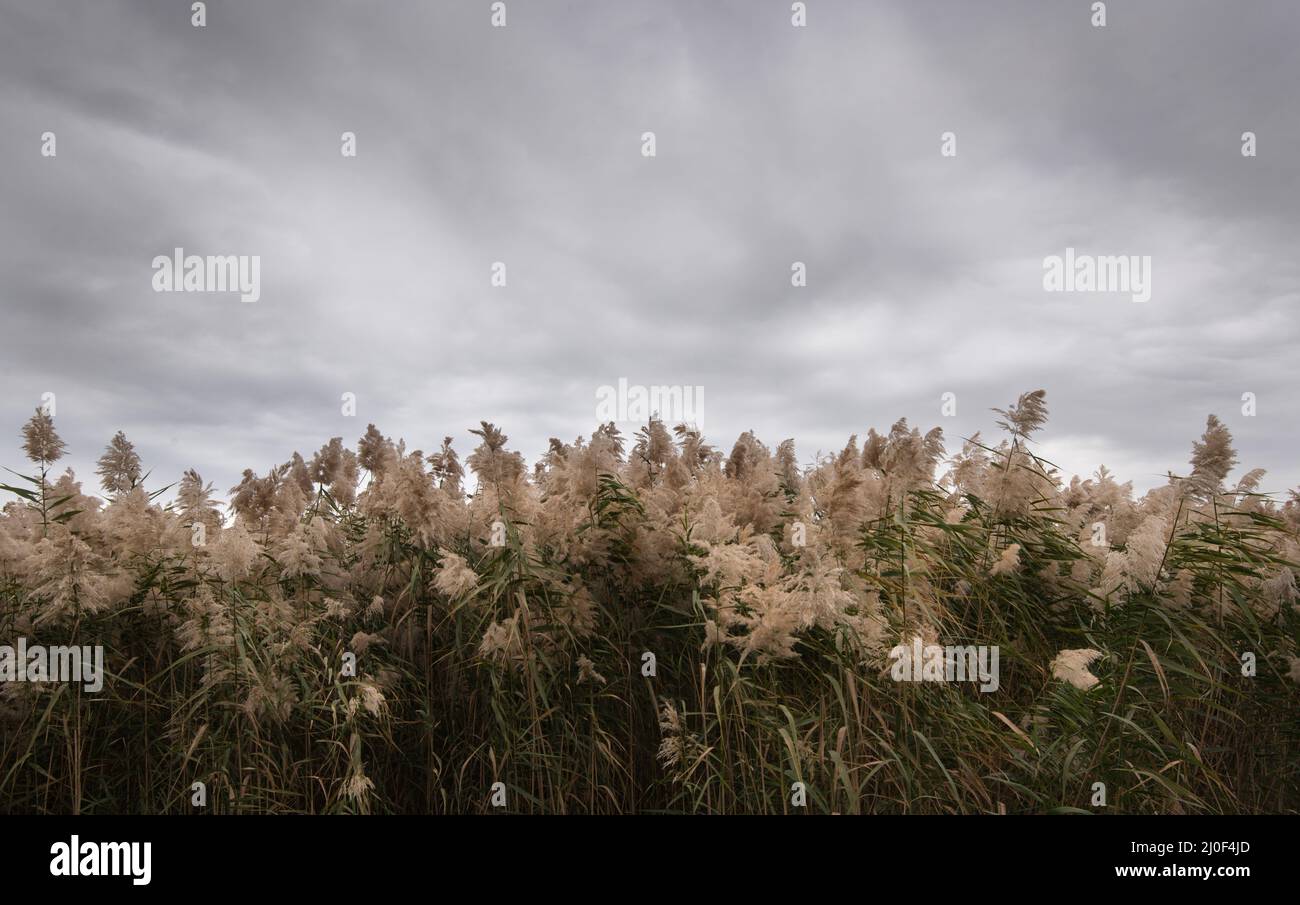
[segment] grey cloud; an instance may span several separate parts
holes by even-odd
[[[43,391],[59,392],[60,425],[82,478],[115,429],[131,435],[162,484],[192,465],[220,487],[339,434],[353,441],[369,422],[426,450],[451,433],[465,452],[478,419],[498,420],[527,456],[593,429],[596,387],[618,382],[704,385],[709,439],[723,447],[751,427],[770,444],[794,435],[805,458],[900,418],[944,427],[951,444],[993,424],[988,410],[1042,385],[1052,408],[1046,446],[1069,473],[1106,464],[1146,488],[1182,465],[1210,410],[1236,431],[1243,465],[1268,467],[1274,490],[1296,485],[1297,267],[1293,248],[1300,198],[1295,104],[1300,11],[1291,2],[1110,4],[1107,29],[1088,27],[1086,3],[812,2],[808,29],[792,29],[785,3],[510,3],[507,29],[490,29],[486,4],[209,2],[209,27],[191,28],[187,3],[0,1],[0,165],[5,188],[0,230],[6,333],[2,419],[13,438]],[[1071,245],[1092,253],[1152,254],[1156,296],[1144,306],[1110,295],[1050,295],[1041,290],[1041,260]],[[261,254],[264,297],[250,306],[231,296],[152,293],[149,261],[178,245],[195,254]],[[1261,156],[1247,161],[1237,151],[1242,130],[1257,131]],[[59,157],[38,156],[39,134],[58,132]],[[958,158],[939,157],[940,132],[958,133]],[[507,262],[509,287],[488,287],[491,262]],[[359,157],[340,158],[339,134],[357,132]],[[640,157],[639,135],[656,131],[659,157]],[[941,393],[958,394],[959,417],[939,417]],[[794,260],[809,265],[808,288],[788,285]],[[1243,391],[1259,395],[1258,418],[1238,415]],[[339,415],[340,393],[357,393],[358,418]]]

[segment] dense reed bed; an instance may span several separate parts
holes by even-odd
[[[0,644],[103,645],[106,679],[98,694],[70,682],[0,683],[0,811],[28,813],[465,813],[786,813],[1295,812],[1300,804],[1300,668],[1296,579],[1300,502],[1261,495],[1259,471],[1227,483],[1236,461],[1227,429],[1212,416],[1185,472],[1140,499],[1106,472],[1066,483],[1032,449],[1048,413],[1040,390],[999,413],[1000,440],[969,439],[951,456],[938,429],[924,435],[902,422],[802,468],[791,440],[772,450],[747,433],[723,454],[690,429],[653,421],[627,439],[610,424],[571,444],[556,441],[531,470],[497,427],[483,423],[465,472],[448,439],[430,455],[369,429],[353,450],[339,439],[233,487],[227,514],[193,470],[172,487],[145,489],[139,456],[120,433],[100,459],[101,498],[54,469],[64,449],[51,419],[39,411],[24,430],[28,459],[0,519]],[[890,651],[913,640],[999,649],[997,690],[970,683],[897,681]]]

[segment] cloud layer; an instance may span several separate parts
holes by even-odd
[[[792,28],[788,3],[508,2],[508,27],[491,28],[487,3],[209,2],[207,27],[192,28],[188,3],[92,0],[46,4],[0,1],[0,165],[4,183],[0,236],[6,334],[0,426],[13,440],[3,463],[18,464],[18,429],[45,392],[57,393],[57,422],[82,478],[114,430],[126,430],[161,485],[192,465],[220,488],[339,434],[352,443],[369,422],[428,451],[449,433],[464,454],[480,418],[500,423],[527,457],[594,428],[597,387],[627,381],[705,387],[705,433],[722,447],[749,428],[771,444],[793,435],[803,459],[900,418],[945,429],[952,449],[1023,391],[1044,386],[1052,412],[1042,451],[1070,474],[1106,465],[1142,489],[1181,469],[1210,411],[1232,427],[1244,466],[1268,468],[1267,490],[1296,486],[1299,267],[1300,125],[1291,93],[1300,81],[1300,8],[1291,2],[1109,2],[1107,28],[1092,28],[1087,3],[809,2],[807,28]],[[1041,262],[1069,246],[1085,253],[1152,256],[1154,297],[1144,305],[1117,294],[1046,294]],[[150,261],[178,246],[191,253],[260,255],[262,298],[152,292]],[[1258,134],[1258,157],[1240,155],[1242,132]],[[43,132],[57,133],[57,158],[40,156]],[[495,261],[507,263],[508,286],[488,285]],[[957,157],[940,156],[942,132],[957,134]],[[807,264],[808,286],[790,286],[793,261]],[[357,157],[340,155],[342,132],[357,134]],[[657,157],[641,156],[642,132],[656,132]],[[340,414],[342,393],[356,393],[357,417]],[[957,394],[957,416],[940,415],[943,393]],[[1258,415],[1241,415],[1244,392],[1256,394]]]

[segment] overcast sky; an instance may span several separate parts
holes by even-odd
[[[221,489],[338,435],[353,443],[369,423],[428,452],[448,433],[466,455],[479,419],[497,422],[532,462],[553,435],[568,441],[595,428],[597,387],[615,383],[703,386],[705,434],[725,450],[747,428],[771,445],[795,436],[803,460],[898,418],[945,429],[951,452],[1023,391],[1045,387],[1052,416],[1040,450],[1071,475],[1105,465],[1143,489],[1182,469],[1210,411],[1231,426],[1244,467],[1267,467],[1273,492],[1299,484],[1300,112],[1300,2],[1110,1],[1105,29],[1091,26],[1090,0],[808,2],[807,27],[795,29],[785,0],[508,1],[507,27],[491,27],[489,1],[208,2],[206,28],[192,27],[189,0],[0,0],[0,263],[3,323],[0,465],[22,465],[19,428],[46,391],[57,394],[57,425],[88,488],[100,449],[118,428],[134,441],[158,487],[193,466]],[[261,300],[246,305],[234,294],[154,293],[151,261],[179,246],[189,254],[261,256]],[[1043,259],[1069,247],[1083,254],[1150,255],[1153,297],[1043,291]],[[1242,132],[1257,133],[1257,157],[1241,155]],[[793,261],[807,264],[807,287],[791,286]],[[495,261],[507,264],[507,287],[489,285]],[[356,158],[341,155],[342,132],[357,134]],[[941,133],[955,132],[957,156],[941,156]],[[57,157],[40,155],[45,131],[57,134]],[[341,415],[342,393],[356,393],[357,416]],[[1241,414],[1244,392],[1257,394],[1257,416]],[[956,394],[957,416],[941,415],[943,393]],[[643,132],[655,132],[656,157],[642,156]]]

